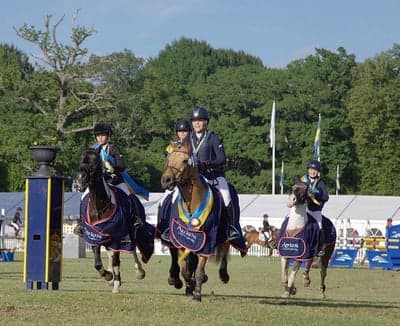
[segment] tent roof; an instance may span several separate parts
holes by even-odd
[[[370,196],[342,195],[336,196],[332,195],[324,208],[324,214],[331,219],[372,220],[380,220],[384,221],[388,218],[400,220],[400,197],[390,196]],[[288,209],[286,205],[287,195],[259,195],[241,194],[239,198],[241,210],[241,218],[262,218],[263,214],[267,213],[271,219],[281,219],[287,215]],[[17,207],[21,207],[24,211],[24,202],[25,194],[12,192],[0,192],[0,210],[4,212],[6,217],[13,217]],[[66,192],[64,195],[64,219],[75,219],[79,218],[79,204],[81,193],[77,192]],[[148,216],[154,218],[157,216],[157,210],[159,202],[164,193],[151,193],[148,201],[142,201]]]

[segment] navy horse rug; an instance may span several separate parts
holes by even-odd
[[[114,205],[114,209],[110,216],[94,222],[91,221],[89,211],[89,194],[85,195],[81,201],[80,213],[82,222],[82,227],[83,237],[86,242],[93,246],[99,246],[103,245],[115,251],[130,253],[135,250],[137,246],[142,256],[142,260],[147,263],[154,251],[154,240],[155,228],[150,224],[145,221],[144,210],[137,209],[142,206],[138,198],[133,195],[135,202],[133,207],[127,195],[119,188],[110,186],[112,197],[112,201]],[[143,227],[138,229],[134,229],[132,213],[135,209],[144,223]]]
[[[207,189],[207,193],[200,206],[192,215],[188,214],[183,207],[181,195],[177,189],[166,197],[160,209],[159,219],[157,228],[158,234],[164,244],[191,251],[204,256],[210,256],[214,255],[215,247],[223,242],[227,241],[227,231],[228,227],[226,219],[224,215],[224,207],[222,197],[217,189],[208,185]],[[230,244],[241,252],[243,257],[247,252],[243,235],[237,239],[231,240]],[[241,230],[238,220],[234,226]]]
[[[287,225],[289,220],[288,216],[283,222],[281,228],[281,235],[278,244],[278,251],[280,256],[287,258],[292,258],[300,261],[304,261],[312,259],[317,255],[319,246],[319,227],[317,221],[310,215],[308,215],[308,220],[306,224],[295,232],[289,236],[287,229]]]

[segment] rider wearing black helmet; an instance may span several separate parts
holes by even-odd
[[[136,205],[131,193],[122,176],[122,172],[126,169],[122,156],[117,146],[110,142],[112,131],[111,124],[101,122],[96,124],[93,129],[94,138],[96,142],[93,146],[93,148],[99,151],[103,164],[103,174],[105,181],[121,189],[128,197],[131,203],[131,207],[135,210],[136,214],[133,214],[133,223],[135,228],[139,228],[143,226],[143,221],[138,215]],[[74,233],[82,237],[81,221],[80,220],[74,229]],[[83,198],[89,190],[87,188],[81,198]]]
[[[96,142],[97,143],[93,146],[97,149],[104,150],[108,155],[112,157],[115,163],[111,166],[104,165],[104,177],[108,183],[119,186],[123,190],[127,193],[129,193],[129,190],[124,183],[121,174],[122,171],[125,170],[125,165],[123,161],[122,156],[119,150],[116,145],[110,142],[111,137],[112,133],[112,129],[110,125],[106,123],[98,123],[93,127],[93,132]]]
[[[224,173],[226,158],[222,142],[216,134],[208,130],[209,115],[207,110],[202,107],[197,107],[191,110],[190,118],[192,125],[192,131],[190,137],[193,153],[195,163],[198,167],[201,174],[212,184],[219,190],[225,203],[229,226],[229,232],[228,236],[230,240],[240,237],[239,232],[233,225],[235,220],[234,212],[234,208],[231,200],[231,196],[228,184]]]
[[[188,136],[191,129],[190,123],[188,120],[184,119],[178,119],[175,124],[175,130],[177,138],[177,142],[182,141]],[[165,153],[167,157],[171,152],[172,150],[172,145],[168,145],[165,150]]]
[[[307,173],[301,179],[307,183],[309,187],[310,200],[308,200],[307,209],[308,213],[316,219],[320,228],[320,239],[321,249],[317,256],[322,256],[324,253],[324,246],[322,245],[324,240],[324,234],[322,226],[322,209],[325,203],[329,200],[329,196],[325,182],[322,179],[320,175],[321,168],[321,164],[318,160],[310,160],[307,164]]]

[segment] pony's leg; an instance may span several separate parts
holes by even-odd
[[[113,288],[112,293],[118,293],[121,285],[120,265],[120,253],[118,252],[113,252],[112,256],[113,274],[114,278],[113,283]]]
[[[135,248],[132,253],[132,254],[134,261],[135,265],[135,270],[136,278],[140,280],[145,278],[145,270],[144,270],[141,262],[137,254],[136,248]]]
[[[183,283],[179,277],[180,269],[178,262],[178,249],[174,248],[170,248],[169,251],[170,251],[171,259],[171,263],[169,271],[168,284],[175,287],[176,289],[180,289],[183,287]]]
[[[295,281],[296,275],[301,266],[301,262],[295,260],[292,269],[292,270],[289,274],[289,262],[287,259],[283,258],[281,259],[282,269],[282,282],[284,286],[284,292],[282,295],[283,298],[287,298],[291,295],[295,295],[297,291],[295,285]]]
[[[185,295],[191,296],[193,294],[193,290],[195,285],[195,282],[192,276],[194,275],[190,271],[188,259],[189,261],[190,257],[190,254],[189,256],[182,260],[181,260],[180,264],[181,270],[181,274],[185,282],[186,287],[185,290]],[[180,251],[179,253],[181,254],[184,252]]]
[[[281,257],[281,281],[284,286],[287,286],[288,282],[288,276],[289,264],[289,260],[283,257]]]
[[[99,272],[100,276],[104,278],[107,281],[111,281],[113,278],[113,273],[106,270],[104,268],[101,258],[101,253],[100,246],[92,246],[92,250],[94,255],[95,265],[95,269]]]
[[[326,299],[326,289],[325,280],[327,275],[327,271],[329,263],[329,261],[334,250],[334,245],[327,245],[325,248],[325,254],[321,257],[320,258],[320,274],[321,280],[320,287],[320,291],[322,298]]]
[[[230,275],[229,277],[227,266],[228,266],[229,247],[229,243],[225,243],[217,247],[217,253],[216,258],[217,262],[220,261],[219,274],[220,280],[224,283],[228,283],[230,279]]]
[[[306,265],[303,272],[303,286],[305,287],[309,287],[311,283],[310,274],[310,269],[312,265],[313,261],[311,259]]]
[[[300,261],[295,261],[293,265],[292,271],[289,274],[288,283],[288,287],[290,291],[290,295],[295,295],[297,291],[295,285],[295,281],[297,273],[300,269],[302,262]]]
[[[199,261],[195,274],[195,287],[193,293],[193,300],[200,302],[201,300],[201,293],[203,281],[205,273],[205,268],[208,258],[203,256],[199,256]]]

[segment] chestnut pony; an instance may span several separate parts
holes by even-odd
[[[228,225],[224,213],[224,204],[221,196],[216,188],[210,186],[204,178],[200,176],[198,169],[191,164],[191,147],[188,141],[171,143],[172,150],[167,159],[167,166],[161,178],[161,185],[166,189],[173,190],[167,203],[169,207],[161,209],[160,219],[165,222],[159,224],[168,230],[169,241],[179,252],[178,260],[181,267],[181,273],[187,287],[192,288],[192,300],[201,301],[202,295],[202,285],[207,278],[205,271],[208,258],[215,255],[220,264],[219,269],[219,275],[222,282],[226,283],[230,280],[227,268],[229,249],[231,244],[239,249],[244,256],[247,252],[245,247],[243,238],[239,239],[238,246],[233,241],[229,242],[227,236]],[[191,259],[186,259],[191,253],[198,256],[198,262],[195,268],[189,266]]]

